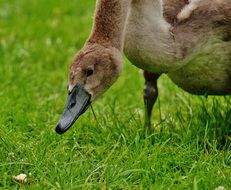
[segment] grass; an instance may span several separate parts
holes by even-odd
[[[231,97],[198,97],[187,94],[178,88],[164,75],[159,82],[160,95],[152,117],[154,131],[150,134],[146,134],[143,124],[144,119],[143,112],[142,92],[143,82],[142,74],[124,58],[124,72],[115,85],[93,104],[96,117],[94,117],[92,111],[88,110],[69,131],[62,136],[55,134],[54,128],[63,110],[66,97],[66,89],[68,66],[73,56],[82,46],[90,31],[95,1],[91,0],[54,1],[48,0],[0,0],[0,124],[0,189],[129,189],[214,189],[219,186],[223,186],[227,189],[231,189],[231,118]],[[24,172],[28,177],[28,182],[24,184],[17,183],[12,177]]]

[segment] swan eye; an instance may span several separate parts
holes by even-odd
[[[87,77],[91,76],[93,73],[94,72],[93,69],[88,69],[86,72]]]

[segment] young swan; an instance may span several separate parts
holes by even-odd
[[[231,9],[230,0],[97,0],[96,11],[92,32],[84,47],[76,56],[70,67],[69,86],[69,93],[66,106],[62,116],[55,130],[60,134],[68,130],[80,115],[84,113],[89,104],[109,88],[115,81],[118,77],[121,71],[121,54],[123,50],[128,59],[135,65],[144,71],[145,84],[144,93],[144,101],[146,108],[146,124],[150,127],[150,120],[152,109],[158,95],[157,80],[162,73],[167,73],[173,82],[186,91],[198,95],[231,95]]]

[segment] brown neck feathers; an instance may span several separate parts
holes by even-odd
[[[123,45],[124,31],[127,16],[131,0],[98,0],[96,5],[96,9],[93,28],[92,31],[89,41],[93,43],[108,44],[111,46],[115,47],[120,50],[122,50]]]

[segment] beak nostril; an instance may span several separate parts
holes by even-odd
[[[70,100],[70,102],[68,106],[69,109],[73,108],[76,104],[76,100],[72,97]]]
[[[76,103],[77,102],[71,102],[71,103],[69,107],[70,109],[74,107]]]

